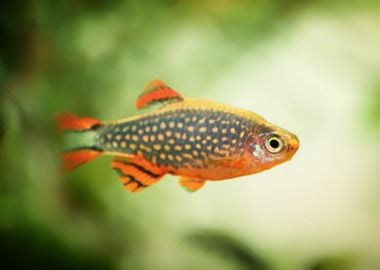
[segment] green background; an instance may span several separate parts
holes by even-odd
[[[286,0],[207,0],[203,1],[167,0],[154,1],[19,0],[0,3],[0,264],[3,269],[202,269],[354,270],[380,269],[380,169],[380,2],[375,0],[318,0],[308,1]],[[234,180],[207,184],[201,191],[192,194],[183,190],[171,175],[138,195],[125,192],[110,166],[111,157],[102,157],[68,175],[60,173],[59,153],[63,147],[62,138],[55,129],[52,117],[62,111],[109,120],[136,115],[135,101],[146,83],[153,78],[160,78],[187,97],[209,99],[237,106],[257,112],[272,122],[292,131],[299,136],[302,146],[292,161],[263,173]]]

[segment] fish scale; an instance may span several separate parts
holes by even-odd
[[[82,138],[75,146],[66,151],[63,155],[64,166],[66,170],[71,170],[102,155],[113,155],[112,167],[118,175],[121,182],[126,190],[134,192],[141,191],[157,182],[167,174],[177,175],[181,177],[179,182],[182,186],[191,191],[195,191],[203,187],[206,181],[218,181],[256,173],[266,170],[291,159],[299,147],[298,138],[292,133],[269,122],[254,112],[210,101],[190,99],[185,99],[177,92],[158,79],[148,84],[136,103],[138,109],[146,108],[159,103],[163,104],[161,108],[132,117],[114,121],[106,122],[93,118],[71,115],[64,115],[59,118],[60,129],[67,132],[73,132]]]
[[[137,120],[113,124],[104,127],[99,133],[97,146],[111,152],[135,155],[140,154],[146,159],[153,162],[159,166],[169,166],[177,168],[189,165],[199,168],[207,166],[207,158],[232,156],[243,153],[243,143],[246,139],[250,126],[245,119],[231,114],[226,114],[219,111],[199,110],[180,110],[151,116],[143,117]],[[227,152],[232,147],[234,147],[234,151]]]

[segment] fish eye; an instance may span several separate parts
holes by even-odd
[[[265,141],[265,146],[268,151],[272,153],[278,153],[282,151],[284,147],[284,144],[282,140],[276,135],[270,135]]]

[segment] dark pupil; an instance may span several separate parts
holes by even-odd
[[[279,141],[275,139],[271,139],[269,143],[271,147],[275,149],[279,147],[280,145],[279,146]]]

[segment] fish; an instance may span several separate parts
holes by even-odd
[[[185,99],[179,92],[157,78],[149,83],[138,98],[136,104],[137,110],[152,108],[138,115],[113,121],[104,121],[89,117],[80,117],[70,113],[59,115],[57,119],[59,128],[63,132],[70,132],[87,138],[73,148],[67,150],[62,154],[63,166],[66,171],[70,171],[103,155],[113,155],[112,166],[125,189],[132,192],[139,192],[158,182],[167,174],[179,176],[179,183],[189,191],[196,191],[203,187],[207,181],[220,181],[258,173],[290,160],[299,149],[299,141],[296,135],[265,120],[262,116],[250,111],[212,101],[197,99]]]

